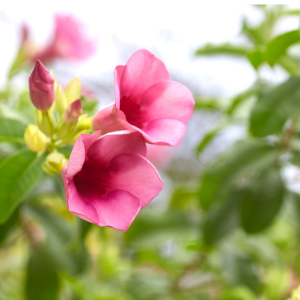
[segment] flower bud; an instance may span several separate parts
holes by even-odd
[[[72,79],[68,85],[65,90],[65,94],[67,98],[68,103],[70,103],[74,101],[79,98],[80,98],[81,94],[81,83],[78,77],[77,76],[73,79]]]
[[[34,68],[29,78],[29,83],[30,95],[32,102],[36,108],[42,111],[47,111],[52,105],[54,101],[55,97],[54,83],[54,79],[40,61],[38,60],[36,63]]]
[[[69,104],[63,115],[63,119],[65,123],[77,124],[78,119],[82,113],[83,112],[82,107],[81,99],[80,98]]]
[[[62,171],[62,170],[64,166],[67,162],[68,161],[63,154],[56,152],[52,152],[54,153],[50,153],[47,157],[46,160],[43,165],[43,169],[47,174],[54,175]]]
[[[55,99],[56,107],[60,115],[62,115],[66,109],[67,107],[67,99],[65,94],[61,86],[62,85],[58,85],[55,92]]]
[[[37,122],[38,126],[43,133],[50,137],[53,135],[54,131],[54,127],[55,127],[54,123],[54,118],[52,112],[49,110],[45,112],[43,112],[37,109],[36,112]]]
[[[47,143],[47,138],[39,129],[36,125],[30,124],[29,124],[25,132],[24,137],[26,143],[30,150],[34,152],[39,152],[45,150]]]

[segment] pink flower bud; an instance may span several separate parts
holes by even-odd
[[[30,95],[32,102],[36,108],[42,111],[47,111],[51,107],[53,103],[55,98],[54,81],[55,81],[43,64],[38,60],[36,63],[34,68],[29,78]]]
[[[63,117],[65,122],[75,124],[78,120],[79,116],[83,113],[81,100],[80,98],[76,100],[69,104],[65,112]]]

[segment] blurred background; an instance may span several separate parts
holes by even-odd
[[[65,85],[76,75],[80,77],[87,102],[84,110],[91,116],[99,109],[114,101],[113,86],[113,70],[118,65],[125,65],[129,57],[138,49],[148,49],[164,62],[173,80],[181,82],[191,90],[196,102],[194,114],[188,124],[188,130],[179,148],[149,146],[148,157],[158,169],[165,184],[164,191],[143,210],[125,233],[109,228],[101,228],[79,219],[67,211],[61,177],[42,174],[7,221],[0,225],[0,300],[56,300],[125,300],[214,299],[218,300],[287,299],[299,284],[300,268],[299,248],[300,244],[300,35],[299,27],[300,10],[297,6],[270,5],[262,6],[201,4],[197,1],[174,2],[102,1],[98,3],[86,0],[84,5],[66,1],[51,1],[47,6],[31,1],[17,4],[11,1],[0,8],[0,36],[2,40],[0,53],[0,176],[5,176],[1,167],[1,161],[24,146],[22,127],[9,141],[1,123],[3,119],[15,120],[15,114],[21,114],[24,124],[35,120],[28,94],[28,78],[35,59],[40,58],[55,74],[59,82]],[[72,37],[65,42],[62,27],[72,31]],[[66,46],[71,42],[73,46],[71,50]]]

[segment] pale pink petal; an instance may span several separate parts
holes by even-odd
[[[143,130],[145,139],[150,143],[160,145],[179,146],[182,138],[184,136],[187,127],[185,123],[175,119],[158,119],[149,123]]]
[[[162,169],[166,167],[169,162],[170,162],[174,155],[173,152],[174,148],[165,146],[150,144],[148,142],[147,147],[147,153],[146,158],[157,168]]]
[[[140,114],[139,118],[143,118],[144,120],[151,121],[157,119],[176,119],[185,123],[189,120],[192,115],[195,102],[192,94],[188,88],[181,84],[177,82],[173,81],[162,81],[151,87],[144,93],[141,99],[140,107]]]
[[[116,67],[114,73],[114,85],[115,101],[117,109],[120,109],[120,83],[125,66],[120,65]]]
[[[101,198],[91,201],[96,209],[98,213],[99,220],[97,225],[104,226],[108,226],[119,230],[126,231],[130,225],[137,215],[141,207],[140,201],[138,198],[126,191],[120,190],[113,190]]]
[[[127,122],[124,113],[116,108],[116,106],[114,103],[102,109],[96,113],[92,120],[92,126],[93,130],[101,130],[101,133],[104,134],[111,132],[122,130],[126,130],[130,129],[130,127]]]
[[[156,197],[163,188],[163,183],[158,173],[152,164],[143,157],[139,155],[133,154],[122,154],[115,157],[110,163],[109,167],[112,173],[111,176],[111,181],[117,189],[125,190],[129,192],[141,200],[141,209],[145,206],[155,197]]]
[[[120,131],[114,133],[108,134],[103,136],[91,146],[87,154],[87,157],[99,161],[103,164],[109,164],[110,160],[117,156],[121,154],[138,154],[146,157],[146,151],[147,151],[145,143],[144,138],[139,132]]]
[[[90,199],[84,199],[78,192],[73,180],[69,180],[68,184],[69,194],[67,198],[67,202],[68,208],[70,212],[87,221],[96,224],[98,224],[99,220],[97,212]]]
[[[74,146],[68,162],[66,174],[67,175],[69,179],[73,178],[75,174],[76,174],[81,170],[85,160],[86,156],[86,154],[90,146],[98,137],[101,131],[97,131],[93,134],[81,134],[77,140]]]
[[[121,81],[121,86],[120,90],[121,98],[121,110],[128,104],[139,99],[146,90],[151,86],[163,80],[169,80],[169,74],[163,62],[157,58],[150,52],[146,50],[139,50],[134,53],[129,59],[124,69]]]

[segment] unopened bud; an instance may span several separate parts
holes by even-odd
[[[36,63],[34,68],[29,78],[29,82],[30,96],[32,102],[36,108],[42,111],[47,111],[52,105],[54,101],[55,97],[54,83],[54,79],[47,70],[42,63],[38,60]]]
[[[62,88],[61,85],[58,85],[55,92],[55,99],[56,107],[60,115],[62,115],[63,114],[67,107],[67,99],[65,93]]]
[[[26,143],[30,150],[34,152],[39,152],[45,150],[47,143],[47,138],[39,129],[36,125],[30,124],[27,128],[25,132],[24,137]]]
[[[61,172],[64,166],[68,161],[63,154],[56,152],[52,152],[54,153],[50,153],[47,157],[46,160],[43,165],[43,169],[47,174],[54,175]]]
[[[67,86],[65,90],[65,94],[67,98],[68,103],[70,103],[80,98],[81,94],[81,83],[78,77],[76,76],[75,78],[71,80],[69,84]]]
[[[64,122],[68,123],[75,124],[77,123],[78,119],[82,113],[83,112],[82,107],[81,99],[80,98],[69,104],[63,115],[63,118]]]

